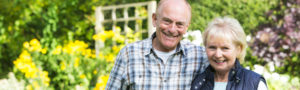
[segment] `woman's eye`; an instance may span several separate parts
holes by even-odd
[[[225,50],[227,50],[231,48],[225,47],[222,48]]]

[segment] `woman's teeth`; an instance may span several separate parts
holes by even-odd
[[[220,63],[226,62],[224,61],[226,60],[219,61],[215,60],[215,62]]]

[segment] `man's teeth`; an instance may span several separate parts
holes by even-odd
[[[174,35],[163,33],[168,37],[178,37],[180,35]]]

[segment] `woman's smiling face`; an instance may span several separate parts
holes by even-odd
[[[238,49],[231,39],[232,38],[227,37],[223,37],[215,35],[210,35],[205,46],[206,46],[206,52],[211,66],[218,72],[229,72],[229,70],[233,67],[238,54]]]

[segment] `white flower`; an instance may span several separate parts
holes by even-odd
[[[274,63],[272,62],[270,62],[266,65],[268,65],[270,72],[274,72],[275,70]]]
[[[202,45],[203,41],[202,43],[203,39],[202,41],[202,35],[200,30],[192,30],[194,31],[189,31],[185,34],[183,36],[183,41],[188,41],[196,45]]]
[[[280,80],[280,75],[277,73],[272,73],[271,77],[272,77],[273,80]]]
[[[259,65],[254,65],[254,72],[258,73],[259,74],[263,74],[264,70],[264,67]]]
[[[251,36],[249,35],[246,36],[246,40],[248,43],[251,39]]]

